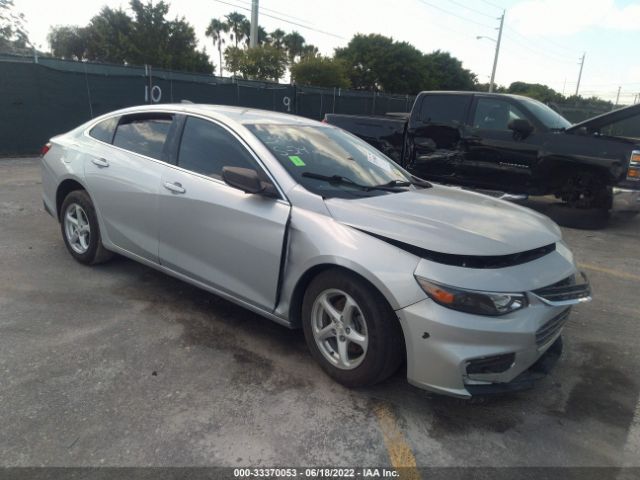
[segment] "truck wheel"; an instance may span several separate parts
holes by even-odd
[[[75,260],[84,264],[96,264],[105,262],[112,257],[113,253],[105,249],[102,244],[98,221],[92,201],[85,190],[76,190],[69,193],[62,203],[60,214],[60,221],[63,239],[68,250]]]
[[[595,209],[610,210],[612,201],[612,194],[611,189],[599,175],[595,172],[582,172],[568,179],[559,194],[559,197],[572,208],[581,209]]]
[[[572,208],[567,204],[561,204],[557,203],[550,206],[544,213],[561,226],[576,229],[593,230],[602,229],[608,225],[609,215],[608,210],[601,208]]]
[[[326,373],[338,382],[349,387],[358,387],[370,385],[383,381],[395,372],[402,362],[404,353],[403,338],[400,325],[392,309],[378,291],[357,276],[338,269],[331,269],[323,272],[313,279],[305,293],[302,308],[302,321],[305,338],[312,355]]]

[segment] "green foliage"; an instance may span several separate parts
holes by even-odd
[[[462,62],[447,52],[437,51],[424,55],[423,62],[424,68],[428,78],[429,89],[446,90],[474,90],[476,83],[476,75],[469,70],[462,67]]]
[[[240,73],[243,79],[278,81],[285,74],[287,63],[287,59],[284,51],[269,45],[262,45],[254,48],[243,49],[234,46],[228,47],[225,51],[225,62],[228,70]]]
[[[284,36],[284,44],[286,48],[289,61],[290,64],[292,64],[302,55],[305,42],[305,38],[296,31],[294,31]]]
[[[25,19],[23,14],[15,11],[13,0],[0,0],[0,52],[17,53],[27,53],[31,44],[29,40],[25,24]]]
[[[238,47],[239,42],[241,42],[244,38],[247,24],[250,24],[249,20],[243,15],[237,12],[233,12],[225,16],[226,22],[228,26],[230,34],[231,41],[235,42],[235,47]]]
[[[376,90],[401,93],[417,93],[427,85],[427,73],[423,67],[423,54],[416,48],[405,42],[395,42],[392,38],[377,34],[363,35],[359,34],[354,36],[346,47],[336,49],[335,56],[346,64],[351,83],[354,88],[364,90]]]
[[[48,36],[48,40],[51,47],[52,54],[57,57],[77,60],[81,60],[87,57],[88,43],[88,32],[86,28],[82,28],[77,26],[58,26],[52,28]]]
[[[206,30],[205,35],[211,38],[215,47],[218,49],[220,70],[220,77],[223,73],[222,68],[223,63],[222,56],[222,46],[225,42],[223,33],[229,33],[229,26],[224,22],[218,19],[212,19],[209,24]]]
[[[539,84],[535,84],[518,81],[511,83],[506,92],[509,93],[521,95],[536,99],[544,103],[556,102],[560,102],[564,100],[564,97],[558,92],[545,85]]]
[[[197,43],[194,29],[183,17],[172,20],[167,20],[169,5],[163,1],[144,3],[140,0],[130,0],[130,7],[134,16],[129,16],[124,10],[105,7],[91,19],[88,26],[83,28],[70,26],[54,27],[49,34],[48,39],[54,55],[68,58],[130,64],[150,64],[156,67],[209,73],[214,69],[206,53],[197,49]]]
[[[291,68],[291,77],[294,82],[301,85],[309,85],[323,87],[331,87],[350,88],[350,83],[346,66],[341,60],[320,56],[314,55],[305,57],[299,62],[294,64]]]

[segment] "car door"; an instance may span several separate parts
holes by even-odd
[[[540,131],[536,129],[524,138],[508,128],[509,121],[516,119],[526,119],[535,127],[537,121],[510,99],[497,96],[476,96],[472,107],[471,122],[463,139],[464,149],[464,160],[460,167],[460,180],[467,184],[513,192],[519,192],[527,188],[537,159],[541,141]]]
[[[158,244],[158,195],[167,157],[165,144],[174,123],[174,114],[157,112],[125,115],[117,119],[117,124],[111,137],[97,124],[89,133],[97,140],[85,164],[85,179],[102,221],[103,232],[114,245],[128,252],[153,262],[157,262]]]
[[[420,177],[446,181],[455,175],[461,159],[460,141],[465,120],[472,97],[467,94],[424,94],[418,112],[410,119],[408,132],[410,155],[410,161],[407,167],[412,173]]]
[[[266,172],[246,146],[234,133],[221,124],[195,116],[188,116],[185,121],[177,156],[177,166],[167,169],[163,177],[159,205],[162,218],[159,237],[159,256],[161,264],[174,271],[263,308],[272,310],[275,306],[283,244],[291,206],[283,199],[277,199],[255,194],[247,194],[226,184],[221,178],[223,166],[250,168],[257,170],[262,177],[271,182]]]

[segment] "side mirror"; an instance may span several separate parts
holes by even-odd
[[[277,196],[277,191],[272,184],[261,181],[256,170],[246,168],[225,166],[222,170],[222,178],[225,183],[246,193],[255,194],[263,194],[267,196],[273,197]]]
[[[513,134],[518,134],[521,138],[525,138],[533,132],[534,128],[532,124],[526,119],[521,119],[519,118],[511,120],[508,124],[507,127],[515,133]]]

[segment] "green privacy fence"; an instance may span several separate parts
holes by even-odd
[[[325,113],[376,114],[410,111],[415,97],[404,95],[393,95],[328,88],[302,87],[293,85],[241,80],[213,76],[156,69],[152,67],[125,66],[67,61],[40,57],[0,56],[0,155],[23,155],[36,152],[52,136],[67,131],[92,118],[116,109],[139,104],[191,101],[195,103],[204,103],[243,106],[295,114],[321,120]]]

